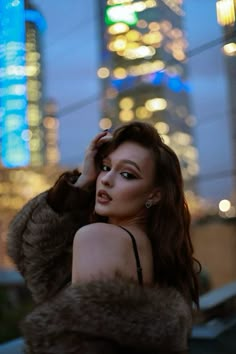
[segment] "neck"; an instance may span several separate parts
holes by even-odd
[[[141,229],[146,232],[147,226],[147,221],[145,216],[141,217],[135,216],[137,217],[129,218],[109,218],[108,221],[109,224],[118,225],[126,227],[137,227]]]

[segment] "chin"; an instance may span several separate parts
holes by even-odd
[[[106,217],[107,215],[107,211],[103,210],[105,209],[99,206],[96,206],[96,204],[94,209],[96,214],[100,216]]]

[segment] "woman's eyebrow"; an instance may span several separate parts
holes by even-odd
[[[135,167],[136,167],[137,170],[141,172],[141,170],[139,166],[133,161],[128,159],[124,159],[120,161],[123,163],[125,163],[133,165]]]
[[[126,163],[131,165],[135,167],[140,173],[142,172],[140,168],[137,163],[136,163],[132,160],[127,159],[123,159],[118,162],[120,163]],[[108,156],[103,158],[103,163],[104,161],[111,162],[110,156],[109,158]]]

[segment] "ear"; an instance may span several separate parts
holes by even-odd
[[[155,188],[150,194],[148,199],[152,200],[153,205],[156,205],[161,199],[161,192],[160,188]]]

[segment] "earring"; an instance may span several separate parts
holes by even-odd
[[[150,208],[151,207],[153,203],[152,204],[152,200],[147,200],[145,204],[146,208]]]

